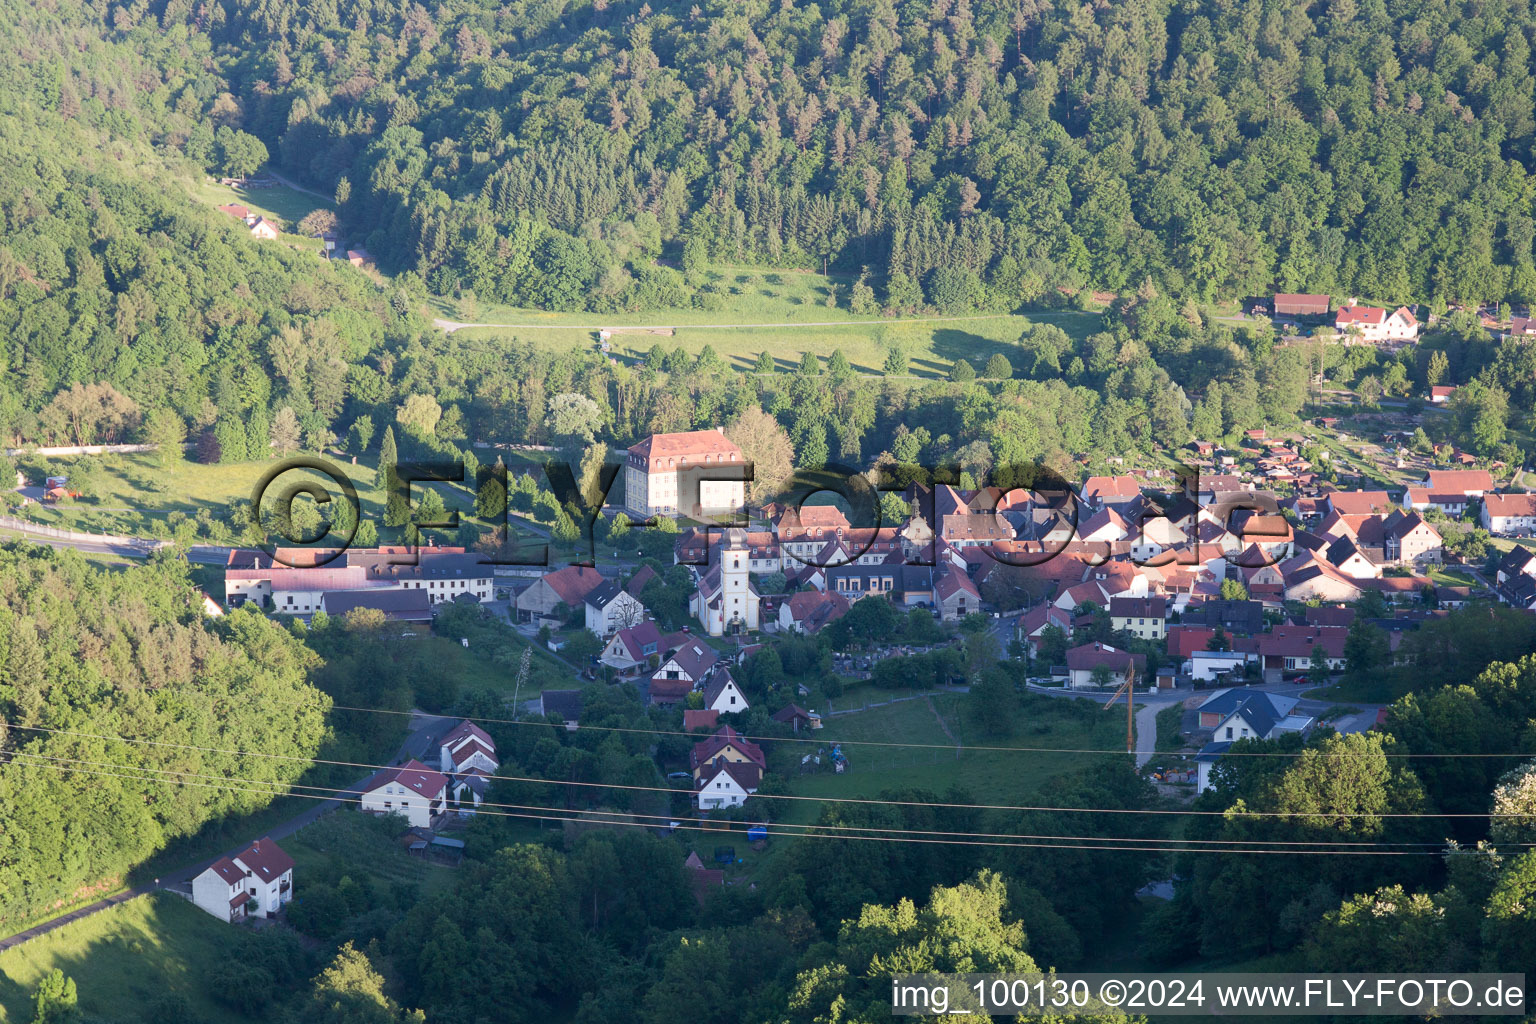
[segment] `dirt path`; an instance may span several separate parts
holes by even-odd
[[[930,711],[934,716],[943,732],[956,746],[956,759],[960,759],[963,745],[953,733],[933,703],[930,696],[926,694],[922,698]]]
[[[903,318],[817,322],[782,321],[767,323],[746,323],[626,325],[604,324],[516,324],[455,321],[434,317],[432,323],[448,334],[466,328],[493,328],[527,330],[570,330],[594,332],[606,329],[612,331],[635,331],[699,329],[750,329],[860,326],[890,324],[916,324],[1011,319],[1014,313],[949,317]]]

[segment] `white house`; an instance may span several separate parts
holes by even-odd
[[[360,809],[367,812],[402,815],[411,827],[430,828],[433,816],[446,812],[448,781],[446,776],[413,759],[403,766],[384,769],[365,782],[361,790]]]
[[[1362,340],[1369,342],[1404,342],[1416,339],[1421,325],[1408,307],[1400,307],[1393,311],[1378,307],[1349,305],[1338,308],[1335,319],[1335,327],[1339,332],[1347,334],[1358,333]]]
[[[601,638],[606,638],[621,630],[638,625],[645,617],[645,608],[641,602],[625,590],[615,581],[609,580],[595,587],[585,597],[585,624],[587,629]]]
[[[1536,494],[1518,493],[1514,494],[1484,494],[1480,516],[1481,523],[1491,534],[1505,536],[1530,534],[1536,527]]]
[[[756,792],[762,776],[762,769],[754,763],[732,761],[721,758],[704,767],[699,776],[698,804],[701,811],[742,805],[748,796]]]
[[[232,922],[255,916],[274,917],[293,897],[293,860],[268,836],[254,842],[232,857],[221,857],[192,880],[193,903],[220,920]]]
[[[445,773],[458,774],[475,768],[493,775],[499,767],[494,742],[489,735],[469,720],[464,720],[440,740],[440,770]]]
[[[1224,652],[1201,650],[1192,652],[1186,669],[1194,681],[1209,682],[1227,674],[1235,672],[1240,674],[1251,655],[1241,652]]]
[[[704,708],[714,710],[719,713],[736,713],[748,710],[749,703],[727,668],[723,665],[716,668],[704,690]]]
[[[648,620],[634,626],[620,629],[608,642],[599,658],[600,662],[622,672],[626,672],[650,664],[652,658],[660,658],[662,638],[656,623]]]

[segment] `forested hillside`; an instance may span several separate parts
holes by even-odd
[[[1521,0],[1465,5],[1436,0],[1060,3],[1043,0],[833,0],[823,3],[566,2],[493,7],[472,3],[162,1],[98,6],[114,37],[138,46],[164,37],[189,56],[212,44],[212,68],[169,86],[175,135],[195,158],[216,163],[218,132],[237,129],[259,137],[282,168],[341,200],[344,215],[396,269],[415,269],[433,289],[555,309],[652,307],[683,284],[652,258],[665,251],[689,271],[712,261],[866,270],[884,305],[1006,308],[1061,299],[1057,289],[1133,290],[1146,282],[1183,297],[1245,296],[1273,288],[1364,295],[1383,301],[1534,299],[1532,9]]]
[[[237,613],[216,624],[204,618],[200,599],[186,577],[186,563],[170,558],[115,574],[90,565],[77,555],[13,542],[0,548],[0,886],[0,930],[10,933],[19,922],[56,902],[78,898],[77,890],[117,880],[174,839],[192,834],[208,822],[261,808],[303,774],[326,735],[327,698],[305,679],[318,659],[280,627],[258,615]],[[282,752],[280,759],[240,758],[223,750]]]

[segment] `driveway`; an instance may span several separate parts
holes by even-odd
[[[238,852],[245,844],[192,865],[177,869],[155,880],[153,884],[134,888],[85,906],[16,934],[0,940],[0,952],[51,932],[59,928],[158,889],[189,891],[190,881],[222,856]],[[396,760],[400,762],[413,758],[421,760],[430,752],[433,744],[457,719],[427,714],[418,710],[413,712],[409,732],[396,754]],[[371,777],[371,773],[358,779],[335,798],[314,802],[302,812],[265,831],[264,835],[277,841],[290,836],[324,815],[341,807],[345,796],[348,802],[360,794],[362,784]]]

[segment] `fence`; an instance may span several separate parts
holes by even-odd
[[[65,456],[144,453],[156,451],[158,446],[150,444],[108,444],[104,445],[88,445],[68,446],[5,448],[5,454],[9,457],[29,455],[44,456]]]
[[[65,541],[117,545],[135,547],[147,552],[169,545],[170,541],[85,532],[43,525],[26,520],[8,516],[0,516],[0,528],[14,530],[37,536],[48,537]]]

